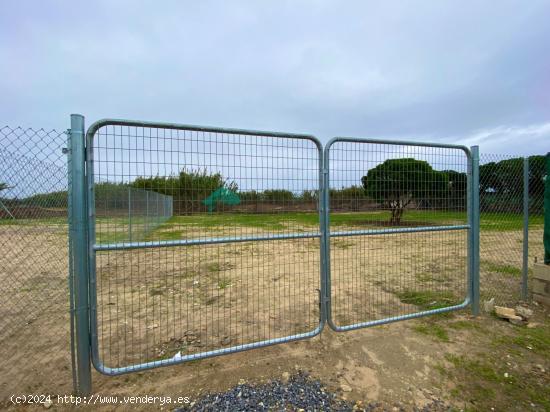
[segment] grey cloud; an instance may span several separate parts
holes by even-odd
[[[0,55],[4,64],[0,66],[1,124],[66,128],[70,112],[82,112],[89,122],[104,117],[136,118],[233,127],[315,133],[324,141],[335,135],[346,135],[469,141],[480,131],[502,127],[517,130],[550,122],[550,55],[548,48],[550,6],[545,1],[484,3],[474,2],[393,3],[308,1],[304,2],[130,2],[4,2],[0,15]],[[538,135],[521,135],[525,139],[549,139],[549,133]],[[522,150],[524,146],[510,140],[509,150]]]

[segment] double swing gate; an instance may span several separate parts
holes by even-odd
[[[101,120],[84,130],[84,117],[72,114],[69,137],[70,242],[75,345],[78,386],[83,394],[91,390],[91,363],[101,374],[116,375],[313,337],[321,333],[326,323],[335,331],[344,331],[465,308],[471,304],[474,312],[478,310],[479,221],[477,191],[477,147],[347,138],[334,138],[324,147],[314,136],[121,120]],[[127,195],[130,189],[149,194],[142,199],[163,199],[162,216],[132,216]],[[140,209],[157,210],[144,203]]]

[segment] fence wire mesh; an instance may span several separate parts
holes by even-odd
[[[145,240],[149,234],[172,217],[173,213],[173,197],[150,190],[145,190],[133,187],[127,184],[116,184],[104,183],[95,186],[95,205],[96,217],[100,220],[105,218],[111,223],[118,223],[110,233],[102,233],[97,241],[104,243],[122,241],[128,242]]]
[[[463,302],[467,294],[468,276],[467,247],[468,229],[453,230],[452,226],[467,225],[467,156],[461,149],[382,144],[348,141],[336,141],[330,148],[329,168],[331,205],[330,227],[332,315],[337,326],[342,327],[456,305]],[[402,229],[414,229],[421,227],[430,227],[447,230],[404,233],[395,231]],[[360,231],[387,231],[373,235],[356,235]],[[349,212],[345,205],[353,205],[354,212]]]
[[[72,389],[71,382],[71,363],[69,337],[68,240],[67,223],[67,172],[66,155],[61,152],[66,145],[66,134],[55,130],[5,127],[0,128],[0,293],[0,360],[0,405],[7,405],[7,396],[16,393],[70,393]]]
[[[101,247],[96,258],[98,349],[100,357],[110,367],[122,367],[152,361],[163,361],[311,332],[319,326],[320,285],[319,150],[314,141],[297,138],[155,127],[106,126],[99,129],[94,140],[96,242]],[[467,231],[459,230],[350,236],[346,231],[457,226],[466,223],[466,157],[458,149],[338,142],[330,149],[330,217],[333,320],[339,327],[459,304],[467,291]],[[7,396],[13,393],[71,393],[71,377],[68,218],[66,134],[53,130],[13,128],[0,128],[0,359],[0,405],[7,406]],[[484,154],[480,158],[481,260],[481,297],[511,306],[521,298],[523,234],[523,158]],[[542,256],[544,155],[529,157],[529,266]],[[186,246],[158,247],[157,241],[189,242]],[[133,248],[135,242],[156,247]],[[220,243],[199,244],[224,237]]]
[[[164,247],[133,248],[126,240],[126,230],[119,217],[109,208],[96,218],[96,237],[99,247],[96,258],[98,355],[107,367],[119,368],[157,361],[166,362],[190,355],[236,347],[313,331],[319,324],[320,250],[319,216],[316,202],[319,197],[319,154],[317,145],[311,140],[260,135],[170,129],[159,127],[140,127],[110,125],[99,128],[93,140],[95,188],[124,185],[169,196],[173,198],[173,216],[145,236],[142,242],[177,241],[199,242],[219,238],[250,238],[246,241]],[[312,232],[312,237],[261,241],[252,239],[305,233]]]
[[[507,155],[480,154],[480,287],[482,300],[494,299],[498,305],[512,306],[522,298],[523,245],[524,209],[524,158]],[[543,247],[542,240],[543,230],[544,156],[531,156],[528,160],[528,197],[529,229],[528,234],[529,251],[527,263],[530,277],[532,264],[543,256]]]

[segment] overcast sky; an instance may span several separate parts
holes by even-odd
[[[519,154],[544,153],[550,149],[550,1],[389,1],[385,2],[289,1],[15,1],[3,0],[0,9],[0,125],[67,129],[70,112],[84,113],[88,124],[103,117],[166,121],[215,126],[312,133],[324,141],[336,135],[446,141],[480,146],[484,152]]]

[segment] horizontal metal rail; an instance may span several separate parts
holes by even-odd
[[[328,323],[331,328],[338,332],[342,332],[391,323],[399,321],[423,317],[438,314],[464,309],[471,303],[471,297],[467,297],[462,303],[456,305],[413,313],[405,315],[396,316],[370,321],[343,326],[338,326],[333,323],[332,319],[328,319]]]
[[[330,149],[334,143],[341,142],[357,143],[378,144],[400,146],[409,146],[424,147],[441,148],[456,149],[461,150],[466,153],[467,157],[471,159],[471,151],[467,146],[461,145],[441,143],[435,143],[415,141],[390,140],[380,139],[364,138],[344,137],[335,137],[328,142],[325,148],[325,158],[327,158]]]
[[[160,367],[173,365],[196,360],[254,349],[260,348],[273,345],[301,340],[314,337],[320,334],[324,326],[324,321],[321,321],[317,327],[313,331],[278,338],[274,338],[258,342],[250,343],[193,354],[190,354],[179,357],[147,362],[138,364],[121,367],[108,367],[100,361],[97,353],[93,354],[92,359],[94,366],[100,373],[111,376],[121,375],[128,373],[141,371]]]
[[[227,128],[181,124],[165,122],[152,122],[135,120],[119,119],[102,119],[93,123],[88,129],[86,134],[89,143],[91,143],[96,132],[103,127],[108,126],[120,126],[167,129],[185,131],[207,132],[220,133],[248,136],[284,138],[289,139],[296,139],[309,140],[315,143],[320,153],[322,152],[322,145],[318,139],[313,135],[253,130],[249,130],[234,128]]]
[[[292,239],[321,238],[321,232],[308,232],[306,233],[298,233],[258,236],[232,237],[204,238],[188,239],[165,241],[153,241],[99,244],[94,244],[93,249],[97,251],[124,250],[142,248],[149,248],[168,247],[183,246],[206,245],[210,244],[231,243],[259,241],[285,240]]]
[[[364,230],[345,231],[335,232],[329,232],[329,237],[365,236],[363,235],[379,235],[392,234],[407,233],[430,232],[446,231],[461,230],[465,230],[470,229],[471,225],[465,224],[467,225],[459,225],[437,226],[425,226],[405,228],[380,229]]]

